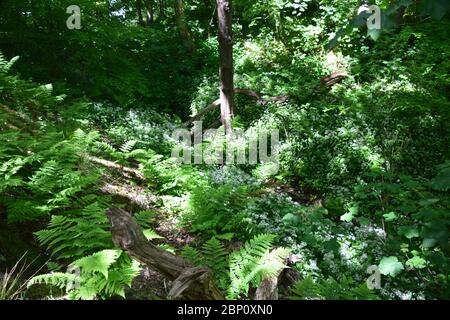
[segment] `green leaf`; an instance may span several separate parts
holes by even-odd
[[[96,296],[98,292],[98,291],[95,285],[93,284],[89,284],[81,287],[79,291],[80,298],[84,300],[93,300]]]
[[[333,238],[329,240],[324,243],[324,249],[327,251],[338,252],[340,246],[337,240]]]
[[[389,276],[394,277],[397,275],[404,269],[403,264],[399,262],[398,258],[394,256],[389,256],[391,257],[383,257],[379,265],[380,272],[384,275],[391,275]]]
[[[157,234],[154,230],[150,229],[146,229],[148,230],[144,230],[143,232],[145,236],[148,240],[158,239],[162,239],[165,238]]]
[[[301,221],[300,217],[291,213],[287,213],[282,219],[284,223],[292,225],[296,225],[300,223]]]
[[[417,227],[411,226],[402,226],[404,227],[399,227],[398,233],[401,235],[404,235],[407,239],[411,239],[417,237],[419,237],[419,231]]]
[[[432,240],[436,241],[434,243],[439,243],[444,248],[448,243],[449,236],[448,232],[447,221],[445,220],[436,220],[428,223],[427,222],[421,232],[421,236],[425,239]],[[430,241],[427,243],[433,246],[433,241]]]
[[[352,221],[354,217],[358,214],[358,207],[353,207],[349,209],[349,212],[341,216],[341,221],[350,222]]]
[[[224,233],[226,234],[217,235],[216,238],[220,240],[230,241],[234,238],[235,234],[233,233]]]
[[[158,246],[158,247],[164,250],[173,254],[176,254],[176,249],[172,246],[168,244],[161,244],[159,245]]]
[[[419,201],[419,203],[420,205],[426,207],[424,206],[429,206],[434,204],[440,201],[440,199],[432,198],[434,199],[426,199]]]
[[[92,255],[78,260],[73,263],[73,265],[77,266],[85,272],[99,272],[103,274],[108,279],[108,270],[111,265],[115,262],[120,255],[120,250],[103,250]]]
[[[53,85],[51,84],[45,84],[47,85],[42,85],[41,88],[42,88],[46,91],[50,93],[51,93],[53,89]]]
[[[421,245],[424,248],[431,248],[435,246],[437,242],[436,239],[430,238],[424,238]]]
[[[367,226],[370,225],[370,220],[368,218],[364,217],[360,217],[356,220],[363,226]]]
[[[421,269],[426,267],[426,260],[418,256],[414,256],[414,257],[410,259],[406,262],[406,266],[408,266],[412,268]]]
[[[395,221],[397,218],[397,216],[395,212],[392,212],[388,213],[383,215],[383,216],[387,222]]]

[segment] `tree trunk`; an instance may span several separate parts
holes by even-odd
[[[186,49],[191,53],[193,53],[195,49],[192,38],[192,35],[186,21],[184,8],[184,4],[183,0],[176,0],[175,3],[175,10],[177,23],[180,34],[180,36]]]
[[[221,114],[221,121],[224,126],[226,135],[231,134],[231,121],[234,116],[234,82],[233,75],[234,77],[233,62],[233,44],[232,21],[232,0],[217,0],[218,21],[219,29],[219,42],[220,64],[220,79],[221,87],[220,92]]]
[[[164,0],[159,0],[160,14],[160,18],[164,18],[165,16],[165,4]]]
[[[154,21],[154,0],[145,0],[146,12],[146,20],[147,26],[150,26]]]
[[[136,0],[136,7],[138,22],[139,25],[144,25],[142,13],[142,0]]]
[[[260,285],[257,289],[255,295],[254,300],[278,300],[278,277],[271,277],[263,280]]]
[[[280,103],[284,103],[289,100],[289,96],[276,96],[272,97],[264,98],[262,94],[252,90],[243,89],[235,88],[234,90],[234,94],[242,94],[250,96],[256,99],[258,105],[264,106],[271,102]],[[218,99],[196,114],[183,124],[184,128],[190,126],[194,121],[198,121],[203,116],[210,111],[221,105],[221,99]]]
[[[119,208],[112,208],[105,211],[111,224],[112,239],[115,245],[122,249],[133,258],[146,265],[151,269],[160,273],[173,281],[171,290],[168,297],[173,299],[181,296],[196,300],[223,300],[224,298],[220,290],[216,287],[210,270],[206,268],[195,267],[182,258],[166,251],[154,245],[145,237],[141,228],[133,218],[131,214]]]

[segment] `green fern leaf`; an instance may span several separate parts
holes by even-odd
[[[74,264],[72,265],[82,268],[83,272],[99,272],[103,274],[105,278],[108,278],[108,270],[111,265],[117,260],[121,253],[119,250],[103,250],[92,255],[78,260],[72,263]]]

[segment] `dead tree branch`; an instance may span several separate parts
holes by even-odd
[[[255,91],[251,90],[235,88],[234,91],[235,94],[242,94],[250,96],[256,98],[258,104],[264,106],[271,102],[277,102],[282,103],[288,101],[288,96],[279,96],[264,98],[263,95]],[[220,105],[220,98],[209,105],[187,121],[182,125],[185,127],[189,127],[194,122],[202,118],[204,115],[213,110]]]
[[[181,296],[196,300],[223,300],[224,298],[220,290],[216,287],[210,269],[195,267],[182,258],[166,251],[154,245],[145,237],[141,228],[133,218],[131,214],[119,208],[111,208],[105,211],[111,224],[112,239],[115,245],[121,248],[131,256],[151,269],[160,273],[174,282],[168,297],[173,299]]]

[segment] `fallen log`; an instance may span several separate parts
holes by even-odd
[[[282,103],[288,101],[289,97],[287,96],[279,96],[264,98],[262,94],[252,90],[235,88],[234,91],[235,94],[242,94],[250,96],[256,98],[258,104],[263,106],[266,105],[270,102],[275,102]],[[188,127],[194,122],[198,120],[202,117],[207,113],[219,106],[220,106],[220,98],[209,105],[187,121],[183,125],[184,127]]]
[[[198,113],[194,116],[189,119],[188,121],[183,124],[184,127],[188,127],[189,126],[194,122],[198,120],[205,115],[205,114],[219,106],[220,106],[220,99],[218,99],[212,103]]]
[[[234,90],[234,94],[244,94],[253,97],[257,100],[257,104],[264,106],[271,102],[283,103],[289,101],[289,96],[277,96],[264,98],[262,94],[257,92],[253,90],[236,88]],[[323,86],[321,87],[329,88],[340,82],[348,76],[347,71],[337,71],[328,76],[322,78],[319,83],[318,87]],[[184,127],[188,127],[194,122],[198,120],[210,111],[214,109],[220,105],[220,98],[209,105],[187,121],[183,125]]]
[[[252,90],[244,89],[240,89],[236,88],[234,93],[240,94],[244,94],[250,96],[251,96],[257,99],[257,104],[261,105],[265,105],[270,102],[274,102],[283,103],[288,101],[290,97],[286,96],[277,96],[265,98],[262,95],[262,94]]]
[[[88,155],[86,159],[93,163],[104,166],[105,167],[116,170],[122,173],[123,174],[128,174],[142,181],[146,181],[146,179],[144,175],[137,169],[124,166],[108,160]]]
[[[108,194],[113,195],[120,198],[125,199],[130,203],[137,206],[142,209],[149,210],[158,211],[154,206],[157,201],[157,197],[151,193],[145,192],[145,188],[137,186],[129,186],[105,182],[100,190],[104,193]]]
[[[326,87],[331,87],[336,84],[340,82],[345,79],[348,75],[346,71],[337,71],[332,74],[321,79],[321,84]]]
[[[24,114],[15,110],[11,109],[5,105],[0,104],[0,112],[3,112],[6,116],[4,120],[4,126],[8,128],[13,130],[25,132],[31,134],[36,134],[36,126],[31,119]]]
[[[119,208],[115,208],[106,209],[106,214],[111,224],[112,239],[115,245],[122,249],[138,261],[144,264],[154,271],[157,271],[174,282],[167,298],[174,299],[180,297],[184,297],[195,300],[225,300],[222,293],[216,286],[211,272],[208,268],[195,267],[182,258],[166,251],[153,244],[145,237],[141,228],[128,212]]]

